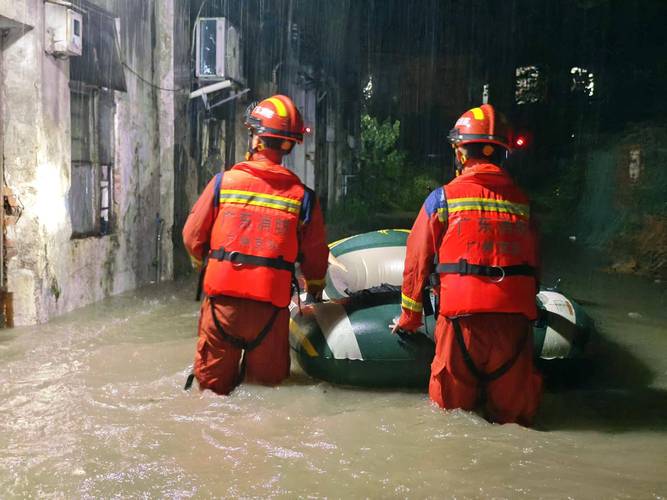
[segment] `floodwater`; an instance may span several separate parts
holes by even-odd
[[[667,306],[664,282],[592,271],[584,259],[567,258],[546,277],[564,276],[563,289],[584,303],[601,330],[594,346],[595,370],[583,387],[547,393],[535,429],[489,424],[473,413],[440,410],[431,405],[423,392],[360,390],[336,387],[309,379],[296,368],[288,382],[277,389],[244,384],[229,397],[182,390],[194,352],[197,311],[191,282],[169,283],[116,297],[38,327],[0,330],[0,498],[208,498],[213,497],[462,498],[664,498],[667,494]]]

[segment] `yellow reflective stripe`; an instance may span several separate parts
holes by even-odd
[[[249,191],[229,189],[222,189],[219,194],[232,194],[245,196],[266,198],[283,202],[289,205],[292,205],[296,207],[300,207],[301,201],[281,196],[255,192]]]
[[[195,268],[201,268],[203,261],[191,255],[189,255],[191,263]]]
[[[326,278],[322,278],[324,279],[320,279],[306,280],[306,283],[309,285],[321,286],[326,284]]]
[[[480,107],[476,107],[478,108],[474,108],[470,111],[472,112],[475,119],[478,120],[484,120],[484,114]]]
[[[280,99],[273,97],[266,99],[270,102],[275,106],[277,112],[280,117],[286,117],[288,116],[286,107]]]
[[[423,306],[421,302],[418,302],[409,297],[402,293],[401,296],[401,304],[403,308],[416,312],[422,312]]]
[[[529,216],[530,210],[529,206],[525,204],[513,203],[506,200],[502,200],[483,198],[454,198],[447,201],[449,212],[472,211],[494,211],[504,213],[509,213],[525,217]]]
[[[256,200],[252,200],[240,198],[223,198],[220,202],[247,205],[259,206],[283,211],[291,213],[298,213],[300,208],[287,207],[283,205],[276,203],[267,202]]]
[[[299,213],[301,206],[301,201],[281,196],[240,190],[226,189],[220,191],[219,203],[233,203],[238,204],[259,206],[284,211],[291,213]]]
[[[438,219],[440,222],[444,222],[446,220],[447,214],[447,209],[445,208],[438,208],[437,211],[437,215]]]
[[[511,207],[493,207],[478,205],[471,205],[467,206],[463,206],[452,208],[448,212],[453,213],[465,211],[491,211],[501,213],[507,213],[519,216],[523,218],[527,218],[528,214]]]
[[[289,327],[290,333],[297,337],[300,343],[306,352],[310,357],[318,357],[318,352],[309,340],[304,332],[293,319],[290,318]]]

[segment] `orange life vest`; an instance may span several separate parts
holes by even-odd
[[[290,302],[294,268],[299,249],[299,224],[306,221],[312,198],[312,191],[305,187],[294,174],[262,177],[261,164],[248,161],[236,165],[222,176],[218,199],[218,212],[213,225],[207,267],[203,285],[204,291],[208,296],[224,295],[251,299],[271,303],[277,307],[286,307]],[[243,166],[256,167],[250,172]]]
[[[471,313],[495,312],[520,313],[531,319],[536,318],[536,245],[534,233],[531,229],[528,199],[499,167],[487,165],[470,173],[465,173],[444,186],[446,208],[439,212],[439,217],[447,221],[447,230],[438,250],[438,263],[436,270],[440,275],[440,314],[451,317]]]

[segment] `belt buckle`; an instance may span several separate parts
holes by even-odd
[[[235,262],[235,258],[241,253],[237,251],[233,251],[228,253],[228,259],[231,263],[233,267],[237,268],[242,266],[244,264],[241,262]]]
[[[493,283],[499,283],[503,281],[506,275],[504,270],[503,267],[499,266],[488,266],[492,269],[499,269],[501,274],[500,275],[498,279],[492,279],[491,275],[490,277],[489,275],[489,281]]]

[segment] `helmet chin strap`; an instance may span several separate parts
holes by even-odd
[[[246,161],[251,159],[254,154],[264,149],[264,144],[259,139],[256,147],[252,146],[253,141],[254,133],[250,129],[248,136],[248,150],[245,155]]]
[[[247,151],[245,155],[245,159],[246,161],[251,159],[251,158],[254,153],[254,149],[252,145],[253,133],[249,129],[248,136],[248,140]]]
[[[455,172],[455,176],[458,177],[463,171],[465,167],[465,164],[468,160],[464,153],[463,153],[456,147],[454,147],[455,151],[454,160]]]

